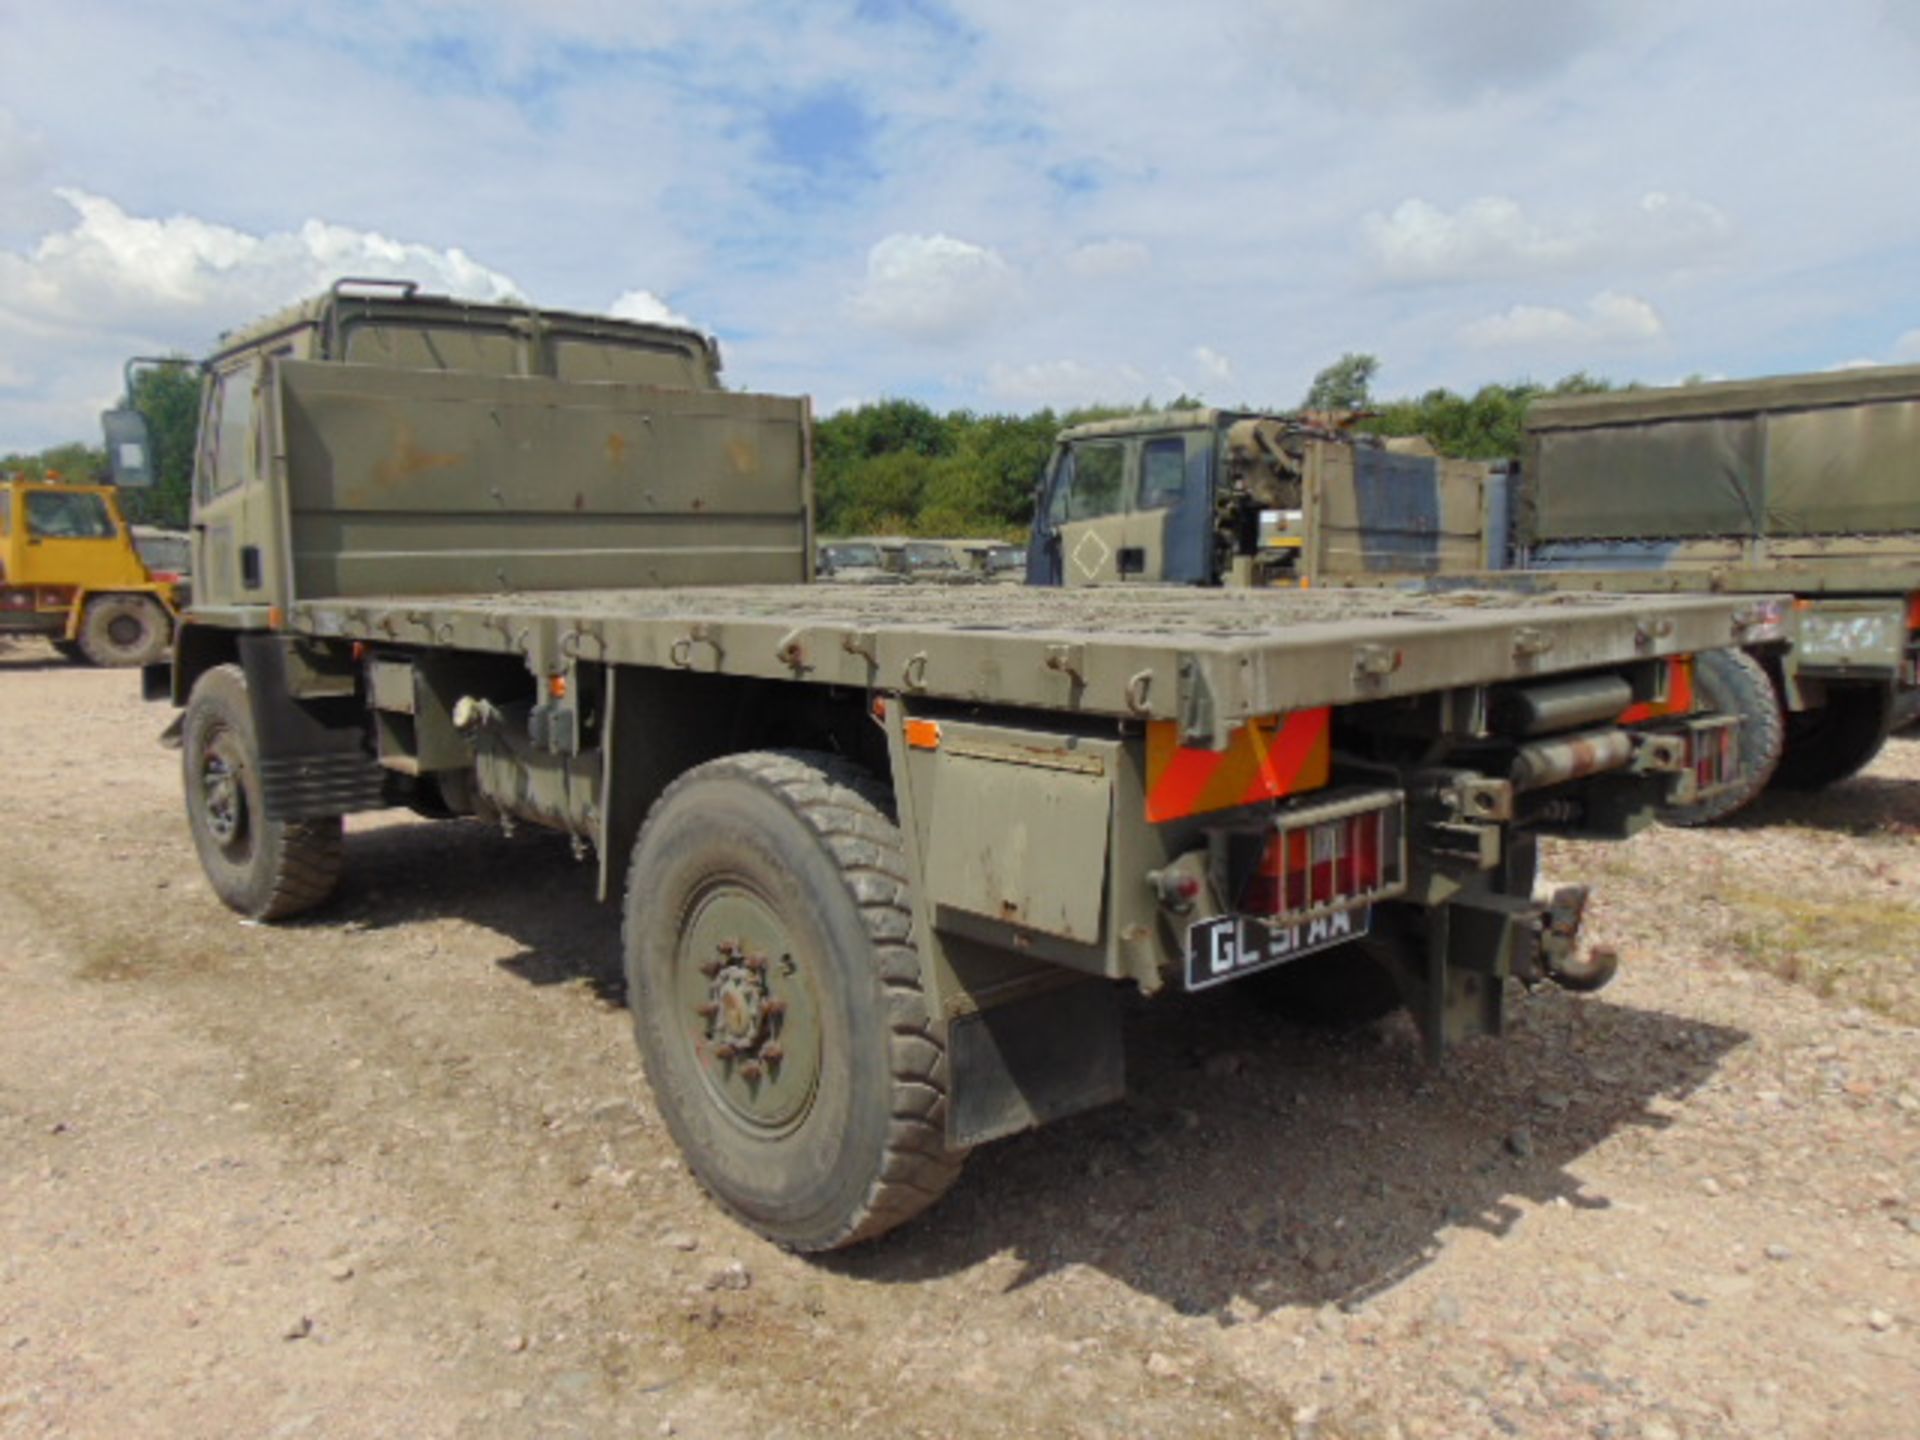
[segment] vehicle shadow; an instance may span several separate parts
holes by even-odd
[[[1008,1289],[1076,1264],[1096,1269],[1182,1313],[1242,1321],[1289,1306],[1356,1308],[1433,1260],[1454,1228],[1504,1235],[1522,1220],[1527,1204],[1606,1208],[1609,1198],[1588,1188],[1569,1168],[1609,1138],[1672,1123],[1659,1110],[1696,1090],[1746,1037],[1742,1032],[1554,990],[1516,998],[1510,1036],[1463,1047],[1440,1072],[1425,1068],[1405,1018],[1343,1037],[1291,1027],[1226,990],[1139,1005],[1129,1019],[1129,1101],[975,1153],[955,1192],[917,1224],[829,1264],[873,1283],[909,1283],[1009,1255],[1019,1262]]]
[[[0,674],[64,670],[86,670],[99,668],[78,663],[60,655],[38,642],[30,644],[10,645],[0,649]],[[138,671],[130,671],[134,685],[138,683]]]
[[[585,981],[602,1002],[624,1005],[625,985],[621,963],[619,906],[595,903],[597,872],[592,860],[576,860],[565,837],[530,826],[505,836],[497,826],[470,821],[434,821],[385,815],[349,828],[347,867],[337,894],[324,909],[296,924],[374,930],[452,914],[512,939],[521,949],[496,963],[527,982],[541,986]]]
[[[1438,1072],[1425,1066],[1406,1018],[1342,1035],[1290,1026],[1232,988],[1135,1002],[1127,1007],[1128,1101],[977,1150],[956,1188],[923,1218],[874,1244],[818,1262],[865,1283],[911,1283],[1014,1258],[1010,1289],[1074,1265],[1092,1267],[1184,1314],[1244,1319],[1286,1307],[1359,1306],[1431,1261],[1456,1228],[1505,1235],[1533,1205],[1607,1206],[1570,1168],[1609,1139],[1672,1123],[1663,1112],[1703,1085],[1745,1033],[1552,988],[1513,997],[1508,1037],[1466,1045]],[[594,868],[574,859],[565,840],[539,831],[505,838],[489,825],[382,819],[350,834],[348,877],[334,903],[305,923],[373,931],[452,914],[511,938],[519,951],[498,964],[536,986],[584,981],[605,1004],[624,1004],[617,906],[594,903]]]

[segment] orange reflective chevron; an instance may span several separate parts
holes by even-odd
[[[1692,656],[1678,656],[1669,658],[1667,697],[1664,701],[1643,702],[1630,707],[1619,716],[1617,723],[1625,725],[1668,716],[1690,714],[1696,705]]]
[[[1181,745],[1176,721],[1152,721],[1147,730],[1146,818],[1155,823],[1276,798],[1326,785],[1330,774],[1330,708],[1324,707],[1257,719],[1234,730],[1224,751]]]

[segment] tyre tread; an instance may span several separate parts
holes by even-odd
[[[809,1249],[836,1249],[866,1241],[907,1221],[935,1203],[959,1177],[967,1151],[948,1146],[944,1123],[948,1108],[947,1056],[932,1016],[922,978],[906,860],[889,791],[869,771],[841,757],[807,750],[768,750],[737,754],[694,768],[669,785],[652,812],[659,815],[677,791],[690,784],[727,775],[750,778],[775,795],[809,828],[833,859],[870,938],[888,1031],[888,1068],[893,1092],[885,1148],[864,1195],[834,1234]],[[644,846],[645,826],[634,850],[636,868]]]

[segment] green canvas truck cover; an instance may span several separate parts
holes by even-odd
[[[1526,462],[1519,516],[1519,540],[1527,545],[1566,540],[1744,538],[1920,532],[1920,365],[1538,400],[1528,409]]]

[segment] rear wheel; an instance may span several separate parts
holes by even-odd
[[[1679,827],[1699,826],[1722,819],[1744,808],[1766,787],[1781,763],[1787,732],[1778,696],[1764,667],[1745,651],[1729,649],[1700,653],[1695,660],[1695,681],[1700,693],[1717,714],[1736,716],[1741,768],[1737,783],[1726,791],[1692,804],[1665,807],[1660,816],[1665,823]]]
[[[135,594],[101,595],[88,603],[80,625],[77,643],[87,659],[100,666],[117,667],[144,665],[164,658],[170,638],[171,623],[165,610],[150,596]]]
[[[237,665],[223,665],[205,672],[194,685],[182,725],[183,778],[189,826],[202,866],[215,893],[232,909],[252,919],[281,920],[313,908],[331,895],[343,866],[342,822],[339,816],[287,821],[266,818],[260,781],[257,747],[244,674]]]
[[[1792,790],[1816,790],[1848,778],[1869,764],[1878,754],[1890,732],[1893,716],[1893,695],[1890,687],[1882,685],[1835,685],[1828,688],[1825,704],[1817,709],[1788,716],[1785,751],[1774,777],[1774,784]]]
[[[649,1080],[669,1129],[700,1182],[725,1209],[774,1242],[801,1251],[831,1250],[882,1234],[932,1204],[956,1179],[965,1153],[946,1146],[947,1060],[923,984],[900,835],[871,776],[832,757],[798,752],[754,752],[701,765],[671,786],[649,814],[633,856],[625,904],[624,949],[636,1035]]]

